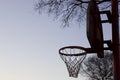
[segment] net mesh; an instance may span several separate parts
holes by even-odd
[[[72,77],[77,78],[78,76],[78,75],[80,68],[81,64],[85,58],[86,56],[85,50],[81,49],[70,48],[68,49],[69,48],[61,50],[62,55],[61,53],[60,55],[62,59],[65,63],[67,67],[68,73],[69,71],[69,76]]]

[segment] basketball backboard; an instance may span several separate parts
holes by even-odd
[[[96,0],[91,0],[88,5],[87,12],[87,37],[89,42],[92,49],[96,51],[99,58],[103,58],[104,57],[103,46],[103,33],[101,20],[99,10],[96,2],[94,1]]]

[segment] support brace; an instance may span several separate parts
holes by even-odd
[[[108,19],[109,20],[101,20],[101,23],[112,23],[112,15],[110,11],[109,10],[107,11],[100,11],[100,14],[106,14]]]

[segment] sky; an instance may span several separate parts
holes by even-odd
[[[61,27],[61,23],[59,20],[55,20],[51,17],[46,14],[40,14],[34,10],[34,6],[37,0],[0,0],[0,80],[84,80],[84,78],[80,74],[78,78],[73,78],[69,77],[66,67],[64,63],[60,57],[58,53],[59,48],[66,46],[75,45],[86,47],[90,47],[86,36],[85,23],[83,22],[82,26],[77,25],[73,24],[69,28],[65,28]],[[111,39],[111,29],[107,27],[104,28],[105,39]]]

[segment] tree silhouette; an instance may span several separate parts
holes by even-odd
[[[52,15],[54,15],[56,19],[60,18],[63,23],[64,26],[68,26],[71,22],[73,20],[74,20],[80,23],[82,21],[85,19],[86,12],[87,6],[90,0],[39,0],[35,6],[35,9],[40,12],[40,13],[44,11],[49,14]],[[110,10],[111,8],[111,0],[96,0],[97,3],[99,7],[99,10]]]
[[[85,76],[88,77],[88,80],[114,80],[113,77],[113,73],[112,58],[112,53],[111,55],[108,51],[104,58],[99,58],[95,56],[90,57],[86,60],[84,62],[81,69],[80,73]]]

